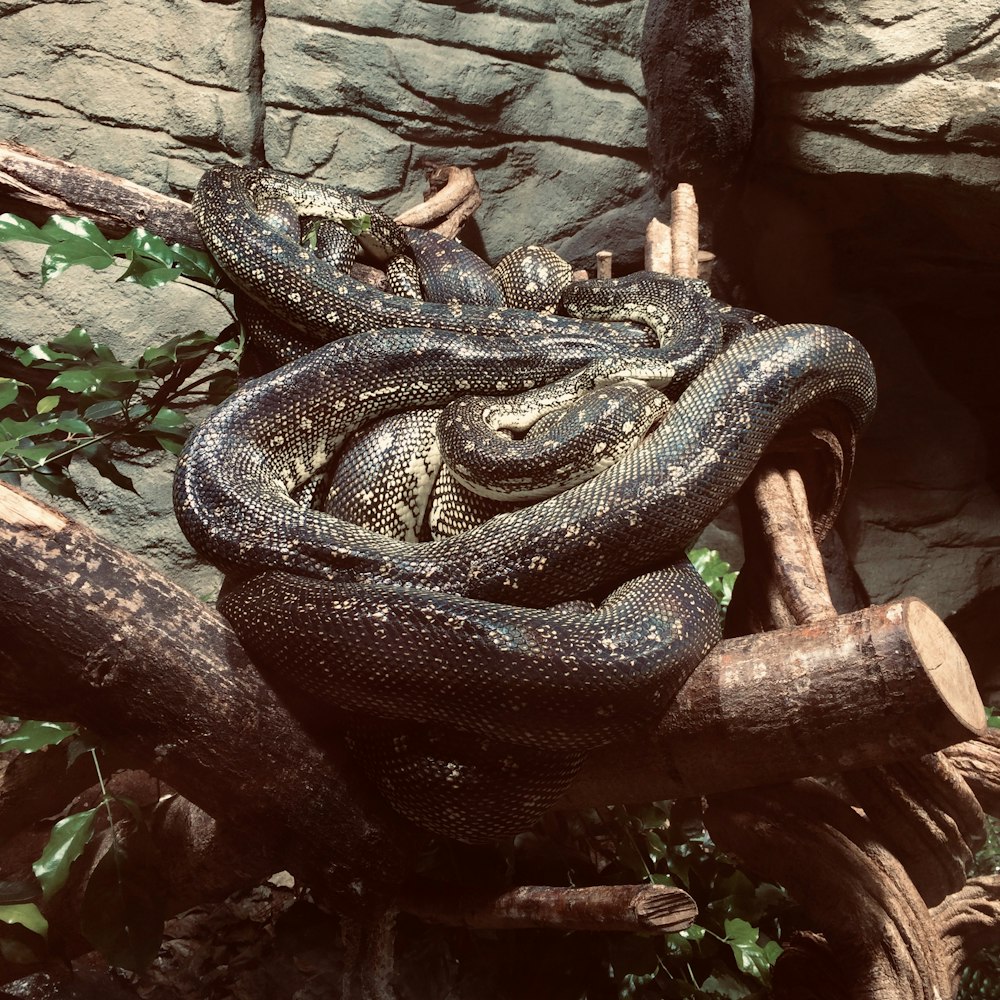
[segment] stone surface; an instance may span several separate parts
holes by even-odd
[[[776,0],[753,5],[759,96],[758,129],[740,206],[730,216],[719,247],[739,270],[736,281],[749,302],[779,318],[834,322],[859,335],[874,357],[880,381],[879,416],[863,442],[843,532],[873,601],[884,601],[906,593],[923,597],[942,617],[956,612],[995,586],[1000,562],[1000,455],[994,428],[1000,411],[994,380],[1000,357],[992,288],[1000,287],[1000,114],[997,101],[1000,58],[1000,3],[988,2],[907,5],[810,0],[793,4]]]
[[[304,17],[299,4],[270,3],[263,42],[267,58],[263,97],[268,113],[264,135],[268,162],[287,170],[357,187],[397,211],[422,196],[424,163],[447,162],[473,166],[484,193],[484,206],[476,215],[484,252],[493,260],[524,242],[541,242],[587,266],[598,249],[609,248],[634,267],[639,260],[645,217],[632,226],[635,202],[647,189],[645,119],[641,78],[636,60],[643,4],[628,2],[598,5],[536,2],[511,13],[505,5],[485,2],[453,6],[424,2],[326,5],[321,15]]]
[[[641,62],[648,93],[649,146],[657,188],[664,200],[678,183],[693,183],[700,203],[702,227],[710,229],[712,220],[721,210],[727,193],[742,172],[751,141],[755,97],[751,51],[751,16],[747,0],[651,0],[647,9],[641,53]]]
[[[119,174],[167,193],[190,192],[206,165],[221,154],[245,155],[251,143],[253,126],[246,76],[253,42],[248,0],[230,4],[178,0],[167,4],[137,0],[103,0],[99,3],[50,2],[0,4],[0,133],[53,155]]]

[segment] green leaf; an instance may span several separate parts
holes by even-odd
[[[727,1000],[744,1000],[752,995],[753,990],[748,986],[738,980],[733,976],[724,971],[714,975],[710,975],[701,985],[702,991],[713,997],[721,997]]]
[[[49,932],[49,923],[34,903],[14,903],[7,906],[0,906],[0,921],[6,924],[18,924],[42,938],[47,937]]]
[[[23,241],[44,244],[51,242],[36,225],[11,213],[0,214],[0,242],[15,241]]]
[[[70,238],[52,246],[43,257],[41,268],[42,284],[63,273],[71,266],[78,265],[88,266],[95,270],[102,270],[114,263],[114,256],[89,240]]]
[[[350,234],[356,237],[368,232],[371,230],[371,217],[367,212],[356,217],[340,219],[337,220]]]
[[[109,242],[94,222],[86,218],[66,216],[59,214],[53,214],[41,228],[41,233],[55,243],[68,240],[81,240],[91,244],[106,253],[111,253],[111,248]]]
[[[198,250],[179,244],[171,244],[170,249],[174,257],[175,265],[179,267],[187,277],[194,279],[213,286],[219,286],[222,276],[215,264],[214,259],[206,252]]]
[[[724,925],[727,943],[731,949],[741,972],[763,979],[768,973],[772,963],[764,949],[758,944],[759,930],[744,920],[737,918],[725,920]]]
[[[128,282],[135,283],[148,288],[155,288],[175,281],[182,276],[182,271],[166,267],[140,255],[132,255],[126,270],[117,280],[121,282]]]
[[[184,442],[180,440],[157,435],[156,439],[162,449],[171,454],[179,456],[183,452]]]
[[[156,414],[156,416],[149,422],[149,426],[154,429],[161,432],[174,431],[187,425],[187,418],[185,414],[167,407],[162,407]]]
[[[55,376],[49,384],[49,388],[63,388],[70,392],[82,394],[94,391],[101,383],[100,377],[92,370],[88,368],[73,368],[64,371]]]
[[[30,473],[33,480],[51,495],[65,497],[86,505],[78,492],[72,479],[65,473],[44,473],[34,470]]]
[[[61,397],[57,395],[48,395],[39,399],[36,405],[36,413],[41,415],[51,412],[60,403]]]
[[[87,436],[93,433],[92,429],[88,423],[68,411],[59,416],[55,424],[55,429],[74,436]]]
[[[61,337],[49,342],[49,347],[61,352],[66,352],[81,359],[85,359],[95,351],[95,345],[86,330],[80,326],[76,326]]]
[[[63,443],[59,441],[52,441],[39,445],[28,445],[17,448],[15,453],[30,466],[44,466],[52,454],[60,450]]]
[[[54,377],[50,383],[49,388],[62,388],[74,393],[84,394],[100,392],[117,397],[122,394],[121,388],[136,385],[140,382],[140,375],[136,370],[117,361],[103,361],[97,364],[66,369]]]
[[[14,357],[25,367],[37,366],[44,367],[55,367],[50,363],[64,360],[72,360],[76,356],[70,353],[56,351],[44,345],[33,345],[26,348],[15,348]]]
[[[101,400],[87,407],[83,414],[85,420],[97,422],[107,419],[121,416],[123,412],[122,402],[119,400]]]
[[[81,908],[81,928],[86,938],[111,964],[135,972],[143,971],[155,959],[162,937],[164,920],[165,898],[158,857],[144,826],[138,826],[124,844],[117,838],[94,870],[86,888]]]
[[[110,481],[122,489],[138,494],[132,480],[115,465],[107,448],[101,444],[96,444],[82,449],[83,453],[88,461],[102,477]]]
[[[78,730],[76,724],[27,720],[22,722],[16,731],[7,736],[0,738],[0,752],[17,751],[24,753],[31,753],[52,745],[57,745],[70,737],[75,736]]]
[[[4,408],[16,400],[21,384],[21,383],[14,379],[5,377],[0,379],[0,409]]]
[[[42,886],[44,900],[48,901],[66,882],[72,863],[80,856],[92,837],[95,817],[99,807],[94,807],[88,810],[68,816],[56,823],[51,832],[48,841],[39,858],[33,865],[33,870]]]

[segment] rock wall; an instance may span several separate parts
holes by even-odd
[[[987,427],[1000,415],[1000,396],[993,387],[1000,341],[985,335],[995,324],[1000,203],[999,4],[985,0],[942,0],[916,8],[877,0],[758,0],[753,5],[754,80],[744,42],[752,28],[743,2],[682,3],[677,0],[472,0],[458,5],[421,0],[309,5],[293,0],[103,0],[99,3],[0,0],[0,135],[186,197],[205,167],[231,158],[354,186],[396,210],[421,198],[425,164],[443,162],[474,166],[486,200],[468,240],[492,258],[526,241],[545,242],[580,264],[607,246],[625,270],[637,264],[644,222],[659,209],[651,176],[663,190],[680,170],[714,194],[701,204],[731,293],[781,318],[837,322],[861,336],[875,356],[882,388],[881,414],[865,445],[843,531],[873,601],[918,593],[945,616],[975,604],[978,623],[1000,590],[1000,463]],[[137,353],[151,334],[219,327],[224,320],[200,295],[132,292],[72,272],[41,289],[28,276],[38,265],[33,248],[7,245],[0,260],[0,338],[9,343],[45,339],[79,322],[123,351]],[[128,538],[129,544],[207,594],[215,584],[172,532],[167,466],[140,476],[141,501],[85,484],[95,520]],[[644,69],[649,87],[650,159]]]
[[[785,318],[809,317],[842,325],[862,338],[875,360],[880,386],[880,409],[859,457],[852,499],[842,529],[865,586],[876,601],[907,593],[921,596],[947,617],[976,602],[980,628],[986,628],[988,606],[1000,617],[1000,440],[995,432],[1000,406],[994,380],[1000,360],[995,290],[1000,285],[1000,2],[945,0],[919,5],[833,0],[768,1],[754,4],[754,46],[758,75],[757,132],[741,191],[741,202],[727,226],[746,292],[759,308]],[[954,624],[987,690],[1000,697],[1000,656],[966,626],[970,616],[961,615]]]

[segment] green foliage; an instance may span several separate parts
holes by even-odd
[[[160,863],[142,811],[131,800],[111,795],[106,789],[95,750],[74,726],[24,720],[13,734],[0,741],[0,751],[29,752],[62,744],[70,766],[81,752],[91,753],[102,795],[96,806],[66,815],[53,825],[41,854],[32,866],[35,883],[0,882],[0,953],[6,961],[28,963],[44,959],[47,921],[35,901],[39,896],[44,907],[64,887],[74,866],[101,833],[108,832],[108,846],[87,880],[81,912],[81,928],[86,938],[113,964],[131,971],[142,971],[155,957],[162,937],[165,897]]]
[[[2,214],[0,218],[0,242],[21,241],[47,246],[41,267],[42,285],[74,265],[86,266],[96,270],[106,269],[122,258],[128,262],[127,268],[117,280],[137,283],[146,287],[156,287],[185,277],[214,287],[220,285],[220,275],[209,254],[176,244],[171,245],[140,227],[118,240],[108,240],[91,220],[54,215],[41,227],[13,214]]]
[[[1000,948],[981,951],[972,963],[963,970],[957,994],[957,1000],[997,1000],[1000,996]]]
[[[724,612],[728,607],[738,573],[713,549],[701,548],[689,551],[688,556]]]
[[[146,350],[135,360],[120,360],[108,346],[94,341],[81,326],[50,342],[17,348],[0,382],[0,477],[16,484],[27,475],[50,493],[81,500],[69,467],[80,458],[118,487],[135,492],[134,484],[117,463],[124,448],[179,453],[190,428],[187,411],[196,404],[218,404],[235,385],[235,370],[216,364],[236,360],[241,346],[231,327],[214,336],[199,331],[175,336]],[[118,240],[107,240],[91,221],[54,216],[42,227],[9,214],[0,216],[0,241],[25,240],[47,246],[41,269],[43,283],[75,264],[103,270],[122,258],[127,264],[118,280],[153,288],[182,279],[217,293],[220,276],[208,254],[172,244],[139,229]]]
[[[0,905],[0,953],[5,962],[27,964],[40,961],[45,957],[48,923],[35,903],[27,902],[18,904]]]
[[[9,735],[0,737],[0,752],[18,750],[23,753],[31,753],[49,746],[57,745],[78,734],[78,729],[74,724],[27,720],[20,722],[17,729]],[[6,716],[2,721],[13,722],[19,721]]]
[[[113,965],[135,972],[143,971],[155,958],[162,938],[166,897],[161,871],[161,861],[145,823],[141,821],[132,823],[127,840],[114,836],[110,846],[95,868],[88,881],[81,908],[81,927],[85,937]]]
[[[991,706],[985,706],[985,710],[987,719],[987,724],[989,728],[1000,728],[1000,711]]]
[[[700,819],[699,802],[658,803],[630,810],[615,806],[602,813],[618,849],[618,862],[629,870],[620,872],[620,881],[641,879],[686,889],[698,903],[699,917],[688,929],[656,939],[648,938],[646,969],[628,968],[620,961],[612,966],[621,997],[749,998],[765,995],[773,965],[780,953],[781,918],[792,906],[782,889],[769,883],[756,883],[729,857],[717,849]]]
[[[216,336],[197,331],[179,334],[127,361],[77,327],[47,343],[18,347],[0,369],[0,477],[16,482],[27,475],[53,494],[80,499],[71,474],[71,463],[82,458],[116,486],[134,491],[134,485],[117,465],[121,449],[179,452],[190,428],[187,411],[195,405],[219,403],[235,385],[234,362],[241,346],[229,327]],[[103,833],[108,846],[87,880],[81,915],[81,930],[111,963],[137,972],[154,959],[162,936],[164,900],[159,863],[141,811],[133,803],[107,793],[92,743],[70,724],[25,721],[0,741],[0,751],[32,752],[62,744],[70,766],[82,752],[91,752],[103,795],[97,806],[62,817],[53,827],[43,851],[33,865],[34,883],[0,883],[0,954],[9,961],[28,962],[44,958],[47,925],[35,899],[46,905],[65,885],[74,866]],[[108,240],[91,221],[54,216],[41,227],[12,215],[1,215],[0,241],[21,240],[46,246],[40,274],[43,284],[75,264],[102,271],[122,260],[125,265],[118,279],[152,289],[181,279],[218,297],[220,275],[208,254],[173,244],[139,229],[118,240]]]

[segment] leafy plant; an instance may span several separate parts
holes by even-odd
[[[134,491],[133,481],[115,464],[123,448],[178,453],[190,428],[187,411],[196,404],[220,402],[235,385],[233,365],[222,367],[212,362],[233,362],[242,346],[232,324],[219,334],[210,335],[200,331],[178,335],[147,349],[135,360],[123,361],[106,345],[95,342],[80,326],[45,344],[18,347],[4,362],[0,382],[0,477],[17,484],[26,475],[51,493],[81,500],[70,470],[71,462],[81,458],[118,487]],[[118,280],[153,288],[181,280],[218,297],[221,278],[208,254],[165,241],[139,229],[118,240],[107,240],[91,221],[54,216],[42,228],[12,214],[0,215],[0,241],[21,240],[46,245],[40,271],[43,284],[75,264],[101,271],[122,259],[127,263]]]
[[[189,430],[188,411],[196,405],[217,403],[232,390],[241,342],[232,323],[219,334],[185,333],[148,348],[135,360],[123,360],[80,327],[44,344],[22,345],[0,359],[0,478],[17,483],[26,475],[52,493],[81,500],[71,473],[72,462],[82,459],[117,486],[134,491],[132,480],[115,464],[125,450],[178,452]],[[54,824],[45,847],[33,866],[33,883],[0,883],[0,954],[9,961],[28,962],[44,959],[48,926],[41,908],[66,886],[72,867],[101,836],[107,847],[89,876],[82,901],[82,934],[116,966],[139,971],[155,958],[162,935],[164,899],[155,849],[142,812],[133,801],[108,793],[93,744],[71,724],[25,721],[0,741],[0,751],[29,753],[64,743],[70,765],[83,753],[91,754],[102,796],[96,806],[66,815]],[[42,285],[75,264],[100,271],[124,261],[120,280],[154,288],[179,280],[219,298],[221,278],[209,255],[176,244],[170,245],[140,228],[119,240],[108,240],[90,221],[55,216],[41,227],[11,214],[0,216],[0,241],[22,240],[47,246],[41,265]]]
[[[34,962],[44,958],[48,924],[34,899],[47,903],[65,886],[73,866],[101,833],[108,831],[108,845],[89,876],[82,900],[81,929],[85,937],[113,964],[132,971],[142,971],[155,957],[162,937],[165,899],[158,857],[142,812],[134,801],[108,793],[94,744],[72,724],[22,721],[12,733],[0,739],[0,752],[18,751],[26,754],[65,743],[68,765],[85,752],[91,755],[102,797],[95,806],[69,814],[54,824],[43,850],[32,866],[36,884],[8,884],[6,894],[0,885],[0,954],[10,962]],[[4,932],[15,927],[16,935]]]
[[[728,607],[732,596],[733,588],[738,575],[716,550],[707,548],[700,548],[689,551],[688,557],[700,574],[724,613]]]

